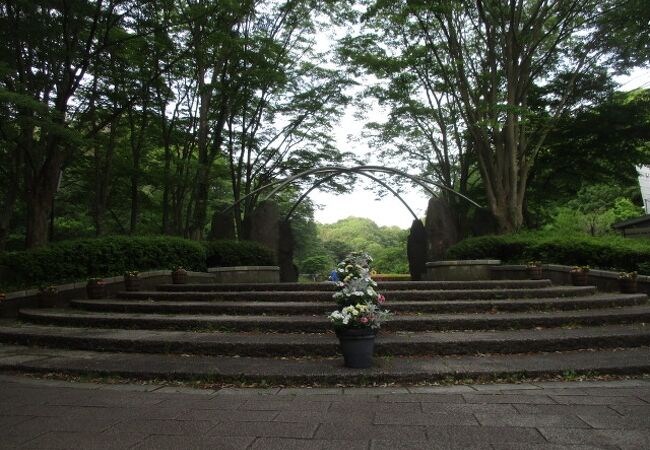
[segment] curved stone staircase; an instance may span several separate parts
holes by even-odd
[[[0,321],[0,369],[141,378],[192,379],[220,382],[261,382],[279,384],[342,384],[385,382],[429,382],[452,379],[539,376],[586,373],[636,374],[650,371],[650,311],[645,294],[598,293],[594,287],[552,286],[549,280],[532,281],[420,282],[383,282],[379,287],[395,316],[381,331],[376,342],[376,365],[368,370],[345,369],[338,353],[338,343],[324,315],[335,308],[331,296],[335,287],[326,283],[160,285],[156,291],[122,292],[112,299],[71,301],[68,309],[21,309],[17,320]]]

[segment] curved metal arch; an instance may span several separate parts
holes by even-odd
[[[415,220],[420,220],[416,214],[403,198],[393,189],[383,181],[374,176],[354,168],[349,168],[346,170],[342,169],[318,181],[295,201],[293,206],[283,220],[288,221],[299,205],[314,189],[332,179],[345,173],[355,173],[369,178],[384,187],[396,197],[408,210],[411,213]]]
[[[316,182],[316,183],[301,195],[294,203],[292,207],[285,217],[284,222],[288,221],[297,208],[302,202],[310,193],[321,185],[338,176],[343,172],[337,172]]]
[[[396,169],[379,166],[358,166],[351,168],[340,166],[325,167],[310,169],[299,173],[283,180],[279,180],[272,182],[257,189],[246,195],[223,210],[222,212],[227,212],[246,199],[273,186],[278,185],[263,200],[267,200],[292,182],[300,178],[315,174],[325,174],[333,172],[337,175],[344,172],[350,172],[360,174],[367,176],[364,172],[366,171],[379,172],[402,176],[409,179],[424,189],[432,195],[437,197],[437,193],[428,186],[431,185],[450,192],[462,198],[480,208],[480,205],[464,195],[457,192],[451,188],[424,178],[419,176],[412,175],[400,170]]]
[[[325,170],[329,171],[334,170],[348,170],[353,169],[361,171],[369,170],[372,171],[378,171],[388,173],[396,173],[410,179],[428,191],[432,195],[436,196],[436,194],[430,187],[418,180],[412,175],[393,169],[385,168],[377,166],[359,166],[352,168],[340,167],[335,166],[331,167],[312,169],[302,172],[286,179],[276,187],[266,196],[264,200],[269,200],[274,195],[296,179],[316,173]]]
[[[233,203],[224,209],[223,208],[222,213],[226,213],[232,209],[237,205],[245,200],[250,197],[271,187],[284,182],[286,179],[284,180],[276,180],[260,187],[252,191],[248,194],[242,197],[237,201]],[[324,173],[331,172],[334,168],[322,168],[316,170],[323,170]],[[302,174],[306,174],[303,171]],[[313,171],[314,169],[310,170]]]
[[[403,171],[396,169],[379,166],[359,166],[364,168],[364,170],[376,171],[395,174],[408,178],[415,182],[422,187],[422,183],[429,184],[433,185],[443,190],[445,190],[471,203],[478,208],[482,208],[483,207],[468,197],[443,184],[438,183],[427,179],[423,177],[415,175],[411,175]],[[431,192],[428,188],[427,190]]]

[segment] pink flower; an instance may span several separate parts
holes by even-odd
[[[385,298],[384,295],[380,294],[379,293],[377,300],[379,304],[381,304],[385,302]]]
[[[368,323],[368,319],[367,317],[363,317],[359,320],[361,324],[366,324]]]

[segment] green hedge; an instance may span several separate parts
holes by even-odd
[[[650,261],[650,239],[628,239],[618,236],[591,237],[587,235],[559,236],[555,234],[527,232],[501,236],[486,236],[466,239],[451,247],[447,253],[447,259],[498,259],[510,263],[522,263],[532,260],[537,260],[547,263],[571,265],[587,265],[597,268],[630,271],[645,269]]]
[[[26,251],[8,252],[0,255],[0,265],[5,266],[10,275],[12,285],[34,285],[85,279],[91,277],[104,277],[121,275],[128,270],[141,270],[170,269],[177,264],[191,270],[206,271],[206,251],[200,243],[180,238],[163,236],[145,236],[141,237],[119,236],[111,236],[102,238],[80,239],[58,242],[46,247]]]
[[[206,253],[207,267],[256,266],[263,266],[276,265],[275,261],[274,254],[266,247],[256,242],[250,241],[217,240],[203,242]]]

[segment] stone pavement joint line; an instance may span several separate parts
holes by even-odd
[[[355,388],[292,388],[199,390],[174,386],[137,384],[109,385],[35,379],[23,376],[1,375],[0,380],[0,449],[182,449],[322,449],[464,449],[626,449],[650,449],[650,379],[586,382],[561,382],[413,387]]]

